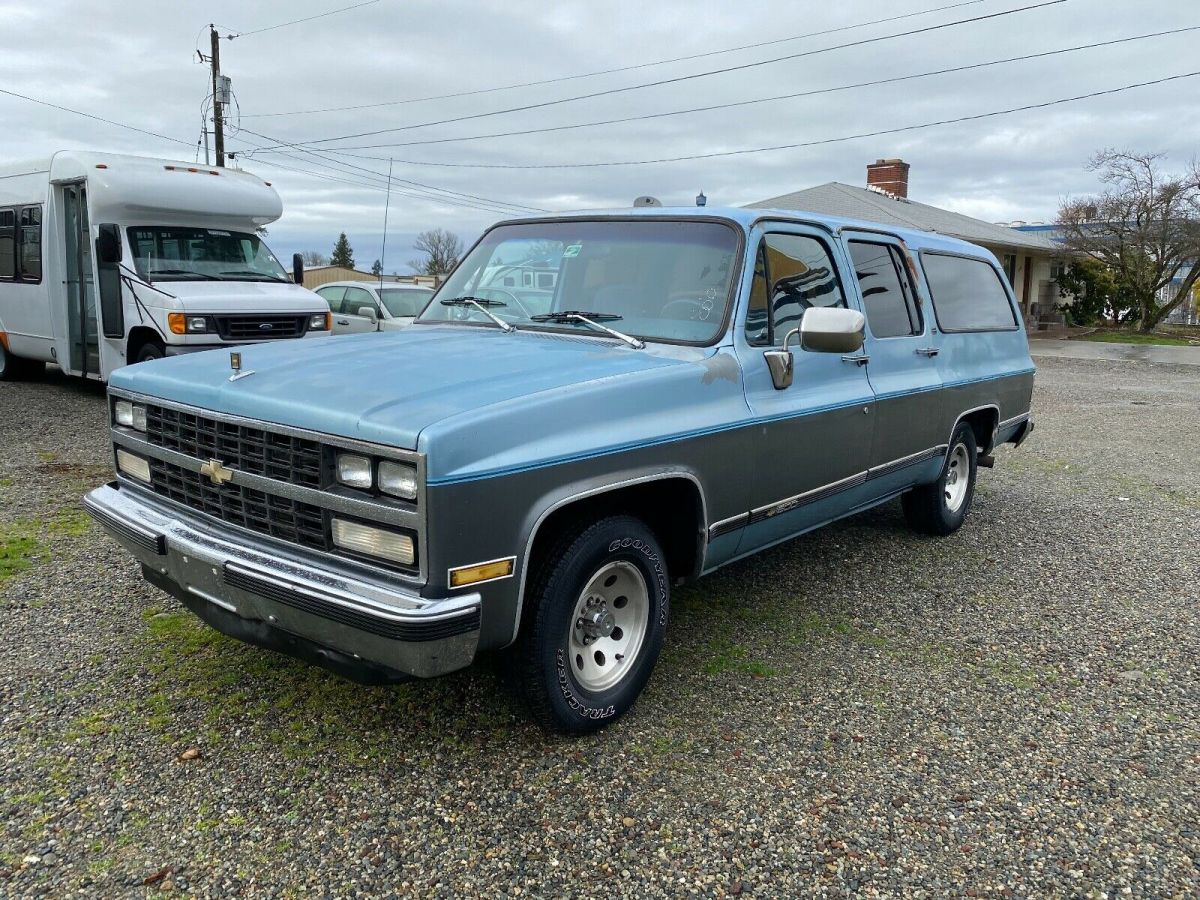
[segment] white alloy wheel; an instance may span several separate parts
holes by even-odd
[[[573,679],[586,691],[598,693],[614,686],[633,670],[648,631],[650,603],[646,581],[638,567],[627,561],[611,561],[597,570],[587,582],[576,603],[574,614],[569,622],[569,648]]]
[[[970,481],[970,463],[967,446],[963,443],[957,443],[951,452],[943,480],[943,492],[947,508],[950,512],[957,512],[964,502]]]

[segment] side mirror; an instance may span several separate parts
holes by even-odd
[[[122,261],[122,248],[120,238],[119,226],[114,224],[103,224],[98,227],[97,252],[99,263],[107,265],[116,265]]]
[[[765,350],[764,355],[775,389],[782,390],[792,386],[794,375],[794,359],[788,345],[792,337],[800,333],[800,328],[790,330],[785,336],[782,347]]]
[[[377,323],[378,318],[376,312],[372,307],[359,307],[356,314],[361,317],[369,319],[372,323]]]
[[[800,345],[805,351],[832,353],[849,353],[859,350],[864,343],[866,319],[861,312],[841,307],[819,307],[809,309],[805,312],[798,330],[800,334]]]
[[[304,276],[304,264],[302,254],[294,253],[292,260],[292,272],[293,282],[303,286]]]

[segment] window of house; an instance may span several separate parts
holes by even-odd
[[[12,209],[0,209],[0,278],[12,279],[16,273],[16,212]]]
[[[1009,284],[1015,288],[1016,280],[1017,256],[1014,254],[1005,254],[1002,258],[1002,262],[1005,275],[1008,280]]]
[[[759,247],[746,324],[747,341],[754,344],[781,344],[788,332],[799,325],[808,308],[846,306],[844,294],[829,252],[820,240],[808,236],[776,233],[766,235]]]
[[[920,315],[906,268],[897,248],[889,244],[858,241],[849,241],[849,251],[859,284],[869,325],[873,336],[880,338],[920,334],[923,329]]]
[[[938,324],[945,332],[964,331],[1010,330],[1018,328],[1017,319],[999,273],[988,263],[979,259],[946,255],[938,253],[922,253],[921,258]]]

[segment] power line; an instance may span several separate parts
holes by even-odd
[[[947,74],[958,73],[1006,64],[1050,57],[1069,53],[1200,30],[1198,25],[1093,43],[911,74],[799,92],[647,114],[572,124],[461,136],[392,143],[330,148],[312,148],[320,152],[422,146],[563,131],[656,119],[815,96],[867,87],[880,86]],[[358,158],[379,160],[384,158],[360,156]]]
[[[380,172],[331,160],[335,165],[345,165],[377,177],[368,177],[327,165],[320,158],[316,161],[301,158],[284,152],[285,157],[290,160],[304,162],[327,171],[319,172],[283,165],[271,160],[252,157],[255,162],[273,166],[288,171],[354,187],[378,190],[384,190],[385,181]],[[516,212],[539,212],[546,211],[530,207],[504,204],[500,201],[491,201],[486,198],[467,199],[475,195],[444,196],[430,192],[444,190],[401,179],[392,180],[429,188],[420,191],[391,188],[394,192],[420,200],[441,202],[451,205],[510,215]],[[241,157],[258,149],[257,145],[243,137],[232,138],[250,146],[252,150],[237,154]]]
[[[307,22],[378,3],[381,0],[364,0],[366,1],[307,17],[289,21],[257,29],[235,33],[227,35],[226,39],[231,40],[241,37],[263,33],[296,24]]]
[[[512,113],[544,108],[602,96],[606,96],[759,67],[776,63],[889,40],[932,32],[961,25],[988,20],[1060,4],[1068,0],[1043,0],[1043,2],[1003,11],[897,33],[874,37],[846,43],[728,67],[664,79],[515,107],[378,130],[296,142],[286,146],[312,145],[367,137]]]
[[[109,125],[132,131],[166,141],[191,147],[192,142],[168,136],[67,107],[37,98],[0,88],[0,94],[6,95],[83,117]]]
[[[957,3],[803,34],[648,62],[545,79],[432,96],[399,99],[366,104],[289,111],[247,114],[246,118],[273,117],[359,110],[473,96],[503,91],[551,84],[654,67],[769,46],[922,16],[986,2],[986,0],[967,0]]]
[[[650,159],[580,163],[538,164],[509,164],[461,163],[407,160],[396,160],[409,165],[450,168],[499,169],[517,169],[526,170],[592,168],[655,164],[744,155],[781,150],[798,149],[844,142],[864,138],[890,135],[939,126],[979,120],[1094,98],[1198,76],[1200,70],[1161,78],[1039,103],[1025,105],[982,113],[893,128],[804,142]]]
[[[496,207],[507,207],[521,211],[545,212],[546,210],[478,195],[455,191],[408,179],[392,178],[394,181],[424,190],[453,195],[460,198],[482,202]],[[330,163],[343,167],[342,174],[353,174],[343,170],[349,169],[382,179],[384,172],[335,159],[331,159],[305,147],[300,146],[286,145],[311,158],[308,163],[322,168],[331,169]],[[243,128],[242,131],[255,137],[278,143],[281,139]],[[260,146],[255,146],[253,142],[245,141],[254,147],[254,152],[265,149]],[[270,152],[282,152],[273,148]]]

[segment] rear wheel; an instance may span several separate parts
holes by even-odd
[[[902,504],[907,521],[915,531],[940,536],[948,535],[961,528],[972,503],[977,471],[977,447],[973,429],[969,424],[963,423],[956,428],[948,450],[947,458],[941,474],[936,482],[914,488],[902,496]]]
[[[546,728],[572,733],[593,732],[616,720],[634,705],[656,664],[665,636],[669,611],[669,578],[663,554],[653,533],[642,521],[629,516],[613,516],[572,532],[542,563],[527,601],[533,603],[516,648],[521,690],[535,718]]]
[[[37,360],[31,360],[13,356],[6,348],[3,343],[0,343],[0,380],[11,381],[32,377],[44,371],[45,366],[44,362]]]

